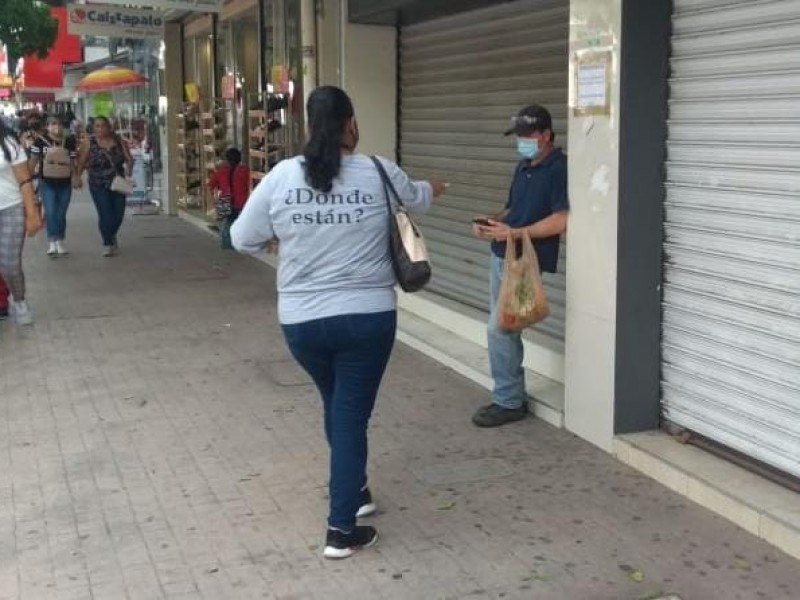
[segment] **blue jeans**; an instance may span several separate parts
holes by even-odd
[[[98,224],[104,246],[109,246],[116,243],[116,237],[123,220],[126,208],[126,198],[124,194],[118,193],[113,191],[104,185],[98,184],[90,184],[90,192],[95,205],[98,216]]]
[[[50,241],[64,240],[66,229],[66,221],[67,211],[71,200],[72,190],[70,183],[68,182],[64,185],[55,185],[42,181],[39,187],[39,192],[45,211],[47,235]]]
[[[328,526],[350,532],[355,526],[361,491],[366,484],[366,470],[368,449],[367,430],[379,387],[393,347],[396,330],[396,311],[382,313],[341,315],[283,326],[284,335],[292,355],[313,380],[319,390],[323,404],[325,432],[330,449],[330,473],[329,490],[330,502]]]
[[[491,307],[487,330],[489,355],[491,371],[494,382],[492,397],[494,403],[504,408],[519,408],[526,398],[524,369],[522,365],[523,359],[523,346],[520,332],[513,333],[504,331],[497,326],[497,306],[500,286],[503,273],[504,259],[492,254],[490,279]]]

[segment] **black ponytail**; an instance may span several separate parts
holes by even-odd
[[[313,189],[328,192],[332,189],[332,181],[340,172],[344,131],[348,120],[355,116],[351,100],[343,90],[333,86],[323,86],[314,90],[310,96],[307,103],[309,138],[303,153],[305,158],[305,179]]]

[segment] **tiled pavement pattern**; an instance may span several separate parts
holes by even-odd
[[[254,260],[219,251],[213,239],[180,220],[156,216],[128,217],[121,236],[122,255],[103,259],[90,204],[81,197],[70,212],[69,258],[48,260],[43,237],[27,244],[26,264],[37,322],[30,330],[0,324],[0,599],[336,599],[641,599],[674,592],[684,600],[800,598],[800,565],[756,538],[616,462],[608,455],[566,433],[532,419],[498,430],[475,430],[468,417],[487,398],[483,390],[410,349],[397,345],[380,398],[371,435],[371,484],[381,511],[373,520],[381,531],[380,545],[344,562],[325,562],[320,554],[326,508],[326,453],[315,392],[289,359],[277,325],[272,269]]]

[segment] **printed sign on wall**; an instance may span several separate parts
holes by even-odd
[[[164,13],[152,10],[132,8],[122,8],[111,5],[92,4],[88,5],[67,5],[69,34],[86,35],[99,35],[120,38],[162,38],[164,30]]]

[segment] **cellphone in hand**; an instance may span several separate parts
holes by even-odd
[[[473,219],[473,223],[474,223],[481,226],[491,226],[491,224],[488,219],[480,217],[478,217]]]

